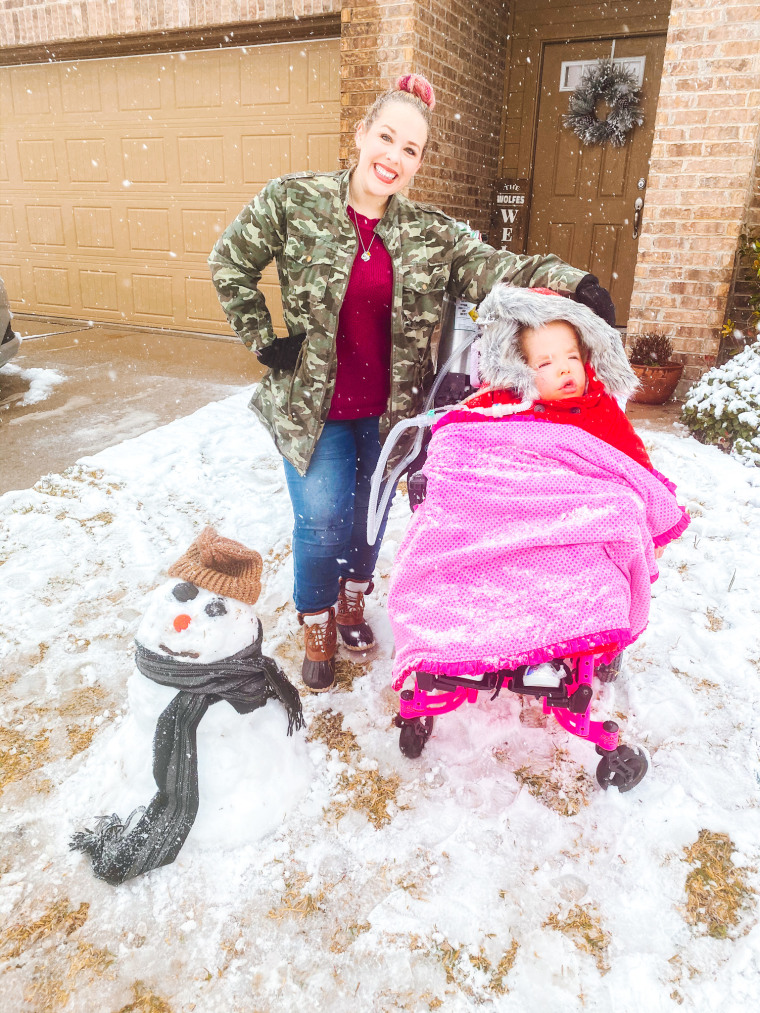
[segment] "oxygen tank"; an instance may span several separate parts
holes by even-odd
[[[472,342],[477,332],[477,312],[474,304],[460,299],[455,301],[446,296],[443,305],[440,334],[437,353],[437,369],[440,370],[447,363],[452,362],[437,390],[432,408],[454,404],[471,394],[477,385],[477,356],[476,345]]]

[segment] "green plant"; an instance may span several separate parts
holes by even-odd
[[[760,239],[757,238],[750,241],[743,239],[740,249],[741,256],[753,256],[752,269],[754,273],[753,278],[753,286],[755,290],[749,298],[749,302],[752,312],[749,322],[751,327],[756,327],[760,321]]]
[[[681,419],[700,442],[717,446],[748,464],[760,466],[760,340],[745,348],[722,365],[715,367],[702,376],[689,390],[682,410]]]
[[[744,235],[740,241],[738,250],[740,261],[740,274],[745,274],[741,262],[746,262],[747,258],[752,258],[748,281],[750,286],[750,294],[747,299],[751,313],[746,322],[747,334],[736,323],[732,317],[728,317],[721,328],[721,349],[718,363],[724,362],[740,352],[757,337],[757,333],[760,329],[760,238],[750,239]],[[742,315],[739,307],[733,307]]]
[[[671,338],[664,334],[655,332],[650,332],[635,336],[631,348],[630,361],[632,365],[649,366],[653,365],[664,366],[669,364],[673,350]]]

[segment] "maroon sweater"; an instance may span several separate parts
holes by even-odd
[[[334,391],[327,418],[333,420],[346,420],[379,416],[386,410],[390,389],[390,364],[393,275],[391,259],[380,238],[373,231],[379,219],[369,219],[357,213],[349,205],[348,214],[359,230],[364,246],[370,253],[370,260],[362,261],[362,243],[353,264],[345,297],[340,311],[336,339],[337,373]]]

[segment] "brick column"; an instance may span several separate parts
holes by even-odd
[[[754,0],[673,0],[672,4],[639,249],[628,328],[629,334],[655,330],[672,335],[678,358],[687,363],[683,383],[691,382],[716,360],[739,238],[751,201],[760,130],[760,20]]]
[[[435,87],[437,102],[433,117],[433,130],[424,163],[410,192],[411,198],[432,203],[460,220],[468,220],[474,228],[487,229],[493,185],[497,172],[505,66],[508,4],[503,0],[483,0],[475,6],[452,0],[411,0],[402,3],[391,0],[343,0],[341,42],[341,159],[345,165],[354,151],[354,128],[373,99],[401,74],[412,71],[426,75]]]
[[[356,125],[376,96],[388,88],[398,76],[416,68],[415,2],[393,3],[385,0],[344,0],[341,12],[341,132],[339,156],[343,165],[348,164],[355,150],[354,137]]]

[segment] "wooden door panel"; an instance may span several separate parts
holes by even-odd
[[[571,222],[552,222],[549,222],[549,241],[551,250],[561,259],[568,263],[572,263],[572,254],[575,236],[575,224]]]
[[[628,163],[631,149],[627,146],[621,148],[616,148],[609,145],[603,149],[598,190],[598,196],[609,198],[625,198],[626,188],[626,181],[629,171]]]
[[[555,154],[551,187],[551,197],[577,197],[581,178],[582,154],[578,145],[573,143],[572,136],[566,131],[561,131],[561,123],[555,123],[556,137]]]
[[[636,243],[632,234],[634,200],[641,195],[646,201],[646,191],[638,188],[638,180],[646,180],[665,44],[665,35],[618,38],[615,43],[615,57],[645,56],[645,64],[641,103],[645,124],[634,129],[622,148],[583,145],[573,132],[563,126],[562,119],[567,110],[570,93],[559,91],[562,61],[592,60],[611,55],[613,40],[545,44],[543,54],[527,250],[530,254],[552,252],[574,266],[598,275],[601,284],[608,288],[616,305],[618,324],[623,325],[627,318],[636,259]],[[606,111],[600,108],[597,115],[604,116]]]
[[[590,258],[589,266],[590,272],[599,277],[612,278],[619,273],[623,227],[618,225],[609,225],[597,224],[592,227]]]

